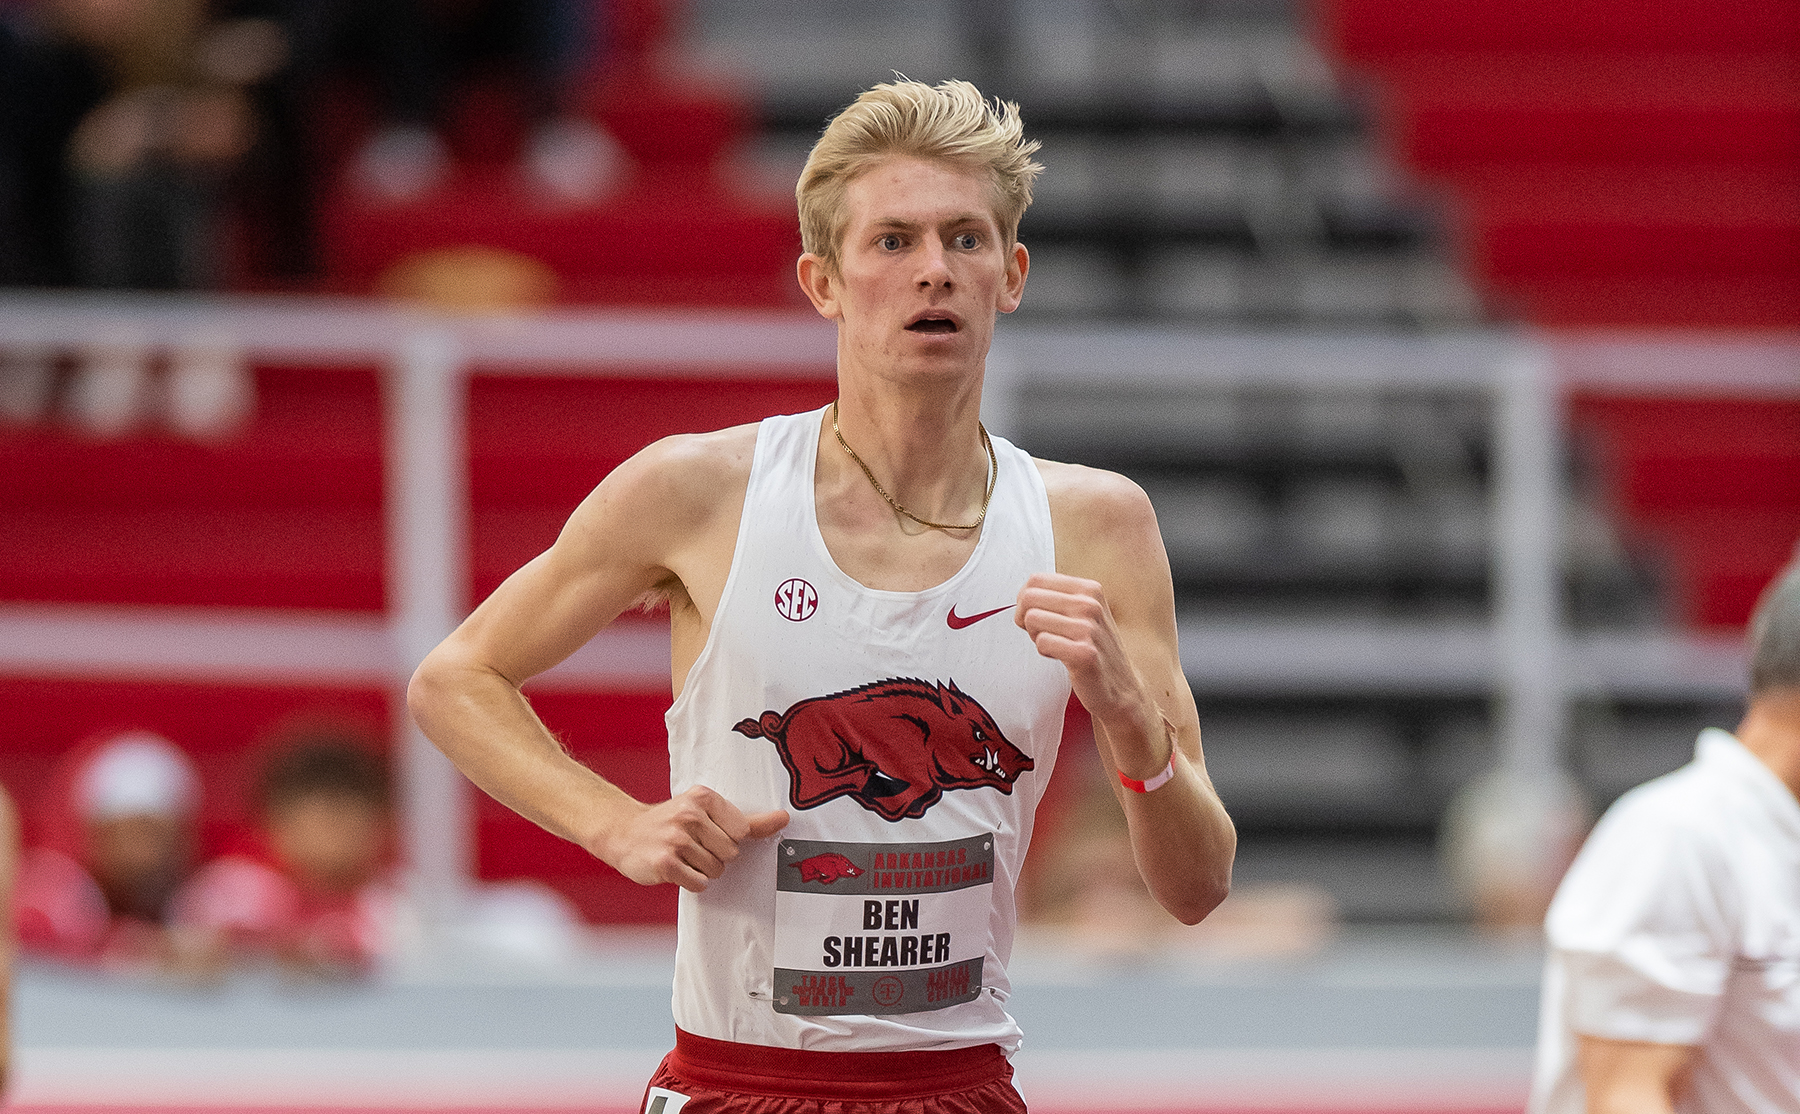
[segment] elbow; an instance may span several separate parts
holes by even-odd
[[[442,751],[462,733],[458,725],[491,703],[493,697],[510,689],[516,694],[517,687],[496,670],[462,648],[448,641],[430,652],[414,671],[405,689],[406,709],[414,723]]]
[[[1225,900],[1230,891],[1230,873],[1228,868],[1221,876],[1200,880],[1190,893],[1183,894],[1179,900],[1165,903],[1165,907],[1181,923],[1188,926],[1197,925]]]
[[[429,736],[434,712],[442,703],[446,694],[445,669],[435,652],[426,657],[414,671],[406,687],[405,696],[407,710],[414,723]]]
[[[1235,830],[1230,830],[1213,856],[1198,856],[1197,868],[1186,877],[1180,891],[1161,902],[1168,911],[1185,926],[1197,925],[1228,898],[1231,886],[1236,844]]]

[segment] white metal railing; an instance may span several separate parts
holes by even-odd
[[[1561,462],[1558,392],[1571,384],[1602,389],[1800,395],[1800,342],[1587,336],[1550,342],[1496,332],[1423,336],[1224,333],[1198,330],[1026,327],[1007,323],[990,358],[984,406],[991,427],[1006,431],[1019,393],[1035,383],[1070,381],[1253,384],[1317,388],[1443,387],[1488,390],[1493,401],[1494,607],[1489,625],[1189,623],[1180,642],[1184,666],[1198,687],[1217,690],[1491,692],[1501,697],[1501,754],[1516,774],[1541,774],[1558,766],[1566,701],[1577,692],[1727,697],[1741,691],[1742,653],[1736,645],[1678,636],[1571,638],[1559,621],[1557,565]],[[346,300],[0,295],[0,346],[73,346],[100,339],[171,348],[197,337],[234,344],[251,358],[322,367],[383,366],[389,612],[383,619],[224,609],[0,605],[0,673],[34,675],[165,676],[387,684],[397,695],[406,675],[467,610],[466,382],[470,373],[746,377],[834,374],[835,337],[828,323],[793,313],[550,312],[526,316],[452,317]],[[466,785],[401,713],[404,844],[415,898],[430,918],[452,918],[473,863]],[[669,684],[667,632],[626,624],[607,631],[537,684],[606,689]]]
[[[488,374],[607,373],[714,376],[832,375],[836,338],[824,321],[792,314],[547,313],[521,317],[448,317],[366,302],[308,299],[201,299],[124,295],[85,297],[41,293],[0,296],[0,347],[76,346],[97,341],[173,349],[201,337],[210,347],[233,346],[250,358],[329,367],[384,367],[387,580],[391,610],[385,622],[271,615],[237,616],[224,609],[117,609],[26,607],[0,609],[0,668],[12,672],[276,675],[283,657],[312,664],[280,675],[378,680],[394,692],[400,761],[401,833],[412,900],[428,925],[454,918],[475,861],[467,784],[397,704],[406,676],[467,612],[466,378],[475,367]],[[549,682],[584,676],[602,685],[668,683],[668,641],[623,628],[608,633]]]

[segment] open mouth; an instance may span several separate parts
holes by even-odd
[[[906,326],[907,330],[917,333],[932,334],[949,334],[956,333],[959,328],[956,322],[948,317],[932,316],[928,315],[920,318]]]

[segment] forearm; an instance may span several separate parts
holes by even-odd
[[[1033,574],[1020,592],[1016,623],[1030,635],[1039,653],[1064,664],[1074,692],[1093,717],[1096,741],[1109,776],[1150,783],[1172,767],[1171,779],[1144,793],[1113,784],[1126,814],[1136,865],[1156,901],[1183,923],[1198,923],[1228,895],[1236,833],[1205,772],[1196,708],[1181,665],[1171,577],[1154,513],[1143,490],[1122,477],[1066,465],[1043,468],[1056,532],[1057,572]]]
[[[1184,924],[1198,923],[1228,894],[1236,843],[1235,829],[1205,773],[1199,754],[1198,731],[1166,728],[1160,713],[1132,715],[1125,723],[1096,721],[1096,741],[1117,772],[1145,782],[1173,764],[1173,778],[1156,789],[1141,794],[1115,782],[1114,787],[1124,809],[1136,864],[1153,898]]]
[[[449,643],[425,659],[408,688],[408,707],[421,729],[473,783],[508,807],[556,835],[576,843],[607,861],[606,847],[611,834],[647,807],[570,757],[540,721],[516,685],[497,672],[465,659]]]

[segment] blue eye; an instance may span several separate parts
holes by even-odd
[[[957,246],[966,250],[971,250],[979,246],[979,239],[975,233],[966,232],[957,236],[954,241]]]
[[[890,234],[884,236],[878,240],[878,245],[884,250],[891,251],[898,250],[901,242],[898,236]]]

